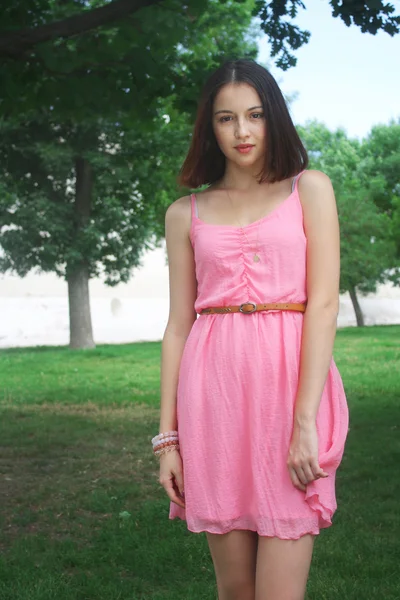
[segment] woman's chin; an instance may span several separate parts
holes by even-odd
[[[256,157],[248,155],[241,155],[237,156],[227,159],[239,167],[248,169],[249,168],[256,167],[261,168],[261,163],[262,157]]]

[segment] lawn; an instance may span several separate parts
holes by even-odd
[[[169,499],[158,483],[158,462],[151,452],[151,437],[158,431],[160,342],[100,347],[92,351],[70,351],[65,348],[12,349],[0,351],[1,388],[0,451],[0,600],[216,600],[214,572],[204,533],[188,533],[184,522],[168,520]],[[359,329],[349,328],[338,331],[334,355],[345,385],[350,408],[350,430],[344,458],[337,477],[338,508],[333,525],[317,538],[306,600],[400,600],[400,476],[400,326],[383,326]]]

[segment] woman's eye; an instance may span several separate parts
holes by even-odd
[[[229,121],[233,119],[232,118],[231,116],[224,116],[220,118],[217,120],[221,123],[224,123]],[[253,113],[252,112],[251,117],[256,119],[260,119],[264,117],[264,114],[262,113]]]

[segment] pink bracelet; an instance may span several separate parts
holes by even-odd
[[[179,443],[177,439],[175,440],[171,440],[159,443],[154,447],[154,451],[171,445],[176,445]]]

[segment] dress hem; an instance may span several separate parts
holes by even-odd
[[[313,529],[308,528],[293,535],[285,534],[275,531],[269,530],[264,532],[256,528],[245,526],[236,525],[231,527],[217,530],[215,528],[204,526],[196,527],[187,524],[187,529],[193,533],[200,533],[204,532],[216,534],[224,534],[234,530],[245,530],[257,532],[259,536],[272,537],[276,537],[285,540],[296,540],[308,534],[319,535],[321,529],[325,529],[332,526],[332,520],[322,520],[321,518],[320,524]],[[169,520],[173,520],[178,519],[187,523],[188,520],[177,514],[173,516],[169,516]]]

